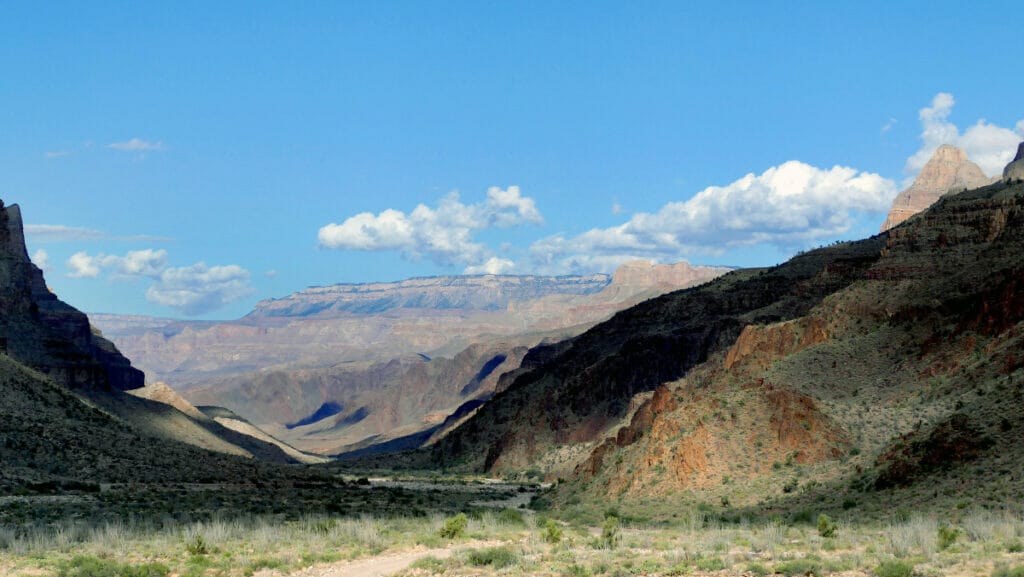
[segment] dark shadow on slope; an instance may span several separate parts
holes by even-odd
[[[316,411],[304,418],[293,423],[285,424],[286,429],[292,429],[314,423],[342,412],[344,408],[343,405],[333,401],[329,401],[322,404]]]

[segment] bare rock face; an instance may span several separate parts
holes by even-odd
[[[94,332],[85,314],[61,301],[47,289],[41,270],[30,261],[25,244],[20,208],[16,205],[5,207],[0,200],[0,350],[21,363],[47,374],[57,382],[73,388],[108,389],[126,390],[143,387],[144,374],[131,366],[130,362],[118,352],[114,345]]]
[[[948,192],[977,188],[991,183],[992,179],[988,178],[977,165],[969,160],[963,150],[950,145],[942,145],[936,151],[909,188],[903,191],[896,197],[886,220],[880,229],[884,232],[896,226],[915,214],[926,209]]]
[[[689,287],[709,281],[729,271],[728,267],[693,266],[684,261],[672,264],[657,265],[647,261],[632,261],[623,264],[615,270],[612,279],[612,286],[631,287],[639,287],[645,290],[661,286],[677,288]]]
[[[1012,162],[1005,167],[1003,174],[1003,181],[1009,183],[1021,180],[1024,180],[1024,142],[1020,142],[1016,155]]]

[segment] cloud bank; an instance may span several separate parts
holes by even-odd
[[[757,175],[749,174],[727,185],[707,187],[688,201],[667,203],[657,213],[637,213],[624,224],[610,228],[594,229],[573,237],[555,235],[535,242],[529,249],[536,269],[547,272],[570,272],[610,271],[623,262],[640,258],[658,261],[677,260],[692,254],[720,255],[732,247],[766,243],[789,249],[833,239],[851,229],[857,212],[880,213],[887,211],[897,191],[895,182],[878,175],[840,166],[825,170],[798,161],[789,161]]]
[[[71,256],[66,263],[69,270],[68,276],[72,278],[97,278],[105,272],[114,280],[150,279],[151,283],[146,292],[146,299],[151,302],[173,308],[187,315],[200,314],[218,309],[231,302],[249,295],[254,291],[249,284],[250,273],[239,265],[209,266],[202,262],[183,267],[170,267],[167,263],[167,254],[165,250],[147,249],[127,252],[124,256],[100,254],[93,256],[85,252],[78,252]]]
[[[956,101],[954,95],[947,93],[938,93],[933,99],[931,105],[923,108],[918,112],[922,127],[922,146],[906,162],[905,171],[912,180],[941,144],[950,144],[963,149],[969,158],[979,166],[986,175],[992,176],[1000,175],[1004,167],[1012,160],[1018,144],[1024,136],[1024,120],[1018,121],[1014,130],[988,123],[982,118],[962,133],[956,125],[948,120]]]
[[[513,265],[509,260],[496,258],[488,247],[474,240],[474,233],[491,228],[506,228],[528,224],[543,224],[543,219],[532,198],[522,196],[518,186],[510,186],[504,190],[497,187],[489,188],[483,202],[468,205],[461,202],[458,193],[454,192],[441,199],[434,208],[420,203],[410,214],[390,208],[376,214],[365,212],[349,217],[340,224],[330,223],[319,229],[318,238],[320,247],[343,250],[378,251],[399,251],[404,258],[412,260],[428,258],[441,265],[466,265],[466,272],[484,272],[509,270]]]

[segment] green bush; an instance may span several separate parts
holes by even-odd
[[[725,562],[721,559],[716,557],[710,557],[697,560],[696,565],[697,569],[707,572],[719,571],[727,569]]]
[[[992,571],[992,577],[1024,577],[1024,565],[1011,568],[1005,565],[999,565]]]
[[[59,565],[57,573],[58,577],[164,577],[170,573],[169,567],[158,563],[149,563],[141,565],[133,565],[121,564],[115,561],[88,556],[77,556]]]
[[[817,522],[817,530],[820,536],[824,538],[830,538],[835,536],[837,531],[837,525],[827,514],[819,514]]]
[[[945,550],[955,543],[959,535],[959,531],[957,528],[947,525],[939,526],[937,533],[938,541],[938,546],[940,550]]]
[[[509,509],[507,508],[500,511],[497,516],[499,522],[510,525],[521,526],[525,526],[525,521],[522,512],[515,509]]]
[[[763,565],[759,563],[752,563],[747,565],[747,572],[757,577],[763,577],[767,575],[771,574],[771,572],[768,568]]]
[[[823,575],[823,571],[820,559],[808,557],[790,560],[780,563],[775,566],[775,572],[791,577],[810,575]]]
[[[432,556],[427,556],[413,562],[410,566],[410,568],[424,570],[429,572],[432,574],[443,574],[447,569],[447,564],[445,560]]]
[[[187,552],[192,555],[205,555],[210,553],[211,549],[201,534],[196,534],[191,542],[186,543],[185,547]]]
[[[548,519],[545,523],[541,531],[541,536],[542,540],[550,544],[556,544],[560,542],[563,536],[563,531],[554,520]]]
[[[590,577],[594,574],[590,569],[585,566],[577,564],[573,564],[567,568],[564,574],[568,577]]]
[[[476,566],[490,566],[497,569],[513,566],[519,562],[519,553],[507,546],[503,546],[469,551],[467,559],[470,564]]]
[[[464,537],[468,523],[468,517],[463,513],[458,514],[445,520],[444,524],[438,533],[441,538],[451,539]]]
[[[617,517],[613,516],[607,516],[602,526],[601,544],[604,548],[613,549],[618,545],[620,539],[619,532],[619,521]]]
[[[879,577],[912,577],[914,573],[913,565],[905,561],[899,560],[890,560],[882,562],[876,569],[875,574]]]

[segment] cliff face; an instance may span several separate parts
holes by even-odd
[[[896,197],[886,220],[880,228],[883,232],[892,228],[914,215],[928,208],[943,195],[951,191],[958,192],[963,190],[972,189],[991,183],[993,179],[988,178],[977,165],[970,161],[961,149],[948,145],[942,145],[936,151],[909,188],[903,191]]]
[[[132,367],[130,362],[117,351],[113,344],[93,332],[86,315],[61,301],[47,289],[42,273],[30,260],[25,245],[20,208],[16,205],[5,207],[0,200],[0,350],[22,363],[47,374],[56,381],[72,388],[108,389],[125,390],[143,387],[144,374]]]
[[[1009,183],[1024,180],[1024,142],[1020,143],[1015,157],[1012,162],[1005,167],[1003,174],[1003,181]]]

